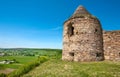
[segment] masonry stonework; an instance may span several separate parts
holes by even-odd
[[[120,41],[117,40],[120,40],[120,32],[106,32],[102,30],[100,22],[97,18],[93,16],[82,6],[81,6],[79,7],[78,7],[74,14],[64,23],[63,41],[63,45],[62,60],[75,61],[101,61],[105,59],[110,60],[119,60],[120,58]],[[112,45],[110,44],[111,42],[112,44]]]
[[[84,7],[80,6],[80,8],[79,6],[73,15],[69,20],[65,22],[64,27],[64,33],[63,37],[64,35],[63,42],[63,54],[62,58],[63,60],[74,61],[99,61],[104,60],[103,43],[102,30],[101,25],[98,19],[90,14]]]
[[[104,43],[104,52],[105,50],[104,55],[106,60],[116,61],[120,61],[120,31],[104,31],[103,34],[104,41],[103,39]]]

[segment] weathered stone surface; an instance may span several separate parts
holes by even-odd
[[[100,61],[106,59],[104,60],[120,61],[120,31],[103,31],[101,27],[101,25],[98,19],[90,14],[83,6],[81,6],[77,8],[77,9],[74,13],[64,24],[63,44],[63,49],[62,58],[63,60],[74,61]]]
[[[105,53],[104,51],[105,56],[104,54],[106,60],[119,61],[120,61],[120,31],[105,31],[103,32],[103,36],[104,40],[103,38],[104,44],[104,49]]]
[[[89,12],[84,8],[82,7],[78,7],[76,11],[73,15],[69,20],[65,22],[64,27],[64,32],[63,37],[64,35],[63,42],[63,53],[62,58],[63,60],[74,61],[99,61],[104,60],[103,45],[103,41],[102,30],[101,25],[98,19],[94,17],[95,18],[91,18],[91,16]]]

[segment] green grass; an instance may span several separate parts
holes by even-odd
[[[70,62],[58,60],[53,59],[55,60],[50,60],[47,62],[46,62],[38,67],[32,70],[32,71],[22,77],[120,77],[120,62],[110,62],[106,61],[100,62]]]
[[[44,49],[27,49],[30,53],[34,53],[36,55],[42,56],[46,56],[50,59],[46,62],[41,64],[37,67],[32,70],[30,69],[28,73],[22,76],[20,77],[120,77],[120,62],[103,61],[99,62],[69,62],[60,60],[62,55],[61,52],[62,54],[61,50]],[[19,70],[21,70],[21,68],[23,71],[20,71],[23,72],[22,74],[24,74],[24,73],[24,69],[26,68],[27,67],[23,68],[23,70],[21,67],[25,65],[25,66],[30,63],[31,62],[33,62],[39,57],[35,56],[7,56],[5,57],[0,57],[0,60],[4,60],[7,59],[11,60],[15,59],[20,63],[9,64],[1,65],[0,63],[0,70],[3,69],[7,68],[11,68]],[[16,74],[20,73],[21,72],[16,72],[18,73]],[[20,52],[22,52],[21,50]],[[26,53],[28,53],[27,51]],[[13,73],[14,75],[14,72]]]
[[[18,69],[19,67],[20,66],[24,64],[28,63],[35,60],[36,58],[37,60],[37,57],[31,56],[7,56],[3,57],[0,57],[0,61],[8,59],[9,60],[17,59],[15,60],[19,62],[20,63],[7,64],[0,64],[0,70],[7,68]]]
[[[12,64],[5,64],[3,65],[2,66],[0,70],[3,70],[7,68],[16,69],[20,68],[18,67],[22,65]],[[1,67],[1,63],[0,65]]]
[[[2,64],[0,64],[0,70],[3,69],[5,69],[5,66]]]
[[[45,56],[41,56],[43,57],[40,57],[36,60],[35,60],[28,64],[26,64],[17,70],[16,70],[13,72],[7,75],[7,77],[18,77],[22,76],[22,75],[27,73],[34,68],[43,63],[47,61],[49,59]]]
[[[58,58],[56,59],[61,58],[61,53],[62,53],[60,49],[26,49],[26,51],[29,51],[25,53],[34,53],[35,55],[39,55],[37,56],[9,56],[0,57],[0,61],[8,59],[11,60],[16,59],[16,61],[20,62],[18,63],[10,64],[6,64],[2,65],[4,64],[0,64],[0,70],[4,69],[5,68],[9,68],[18,69],[18,67],[22,65],[30,62],[33,61],[39,57],[38,56],[47,56],[50,58],[56,58],[54,59]],[[7,49],[10,50],[5,52],[9,52],[9,51],[13,52],[15,53],[14,54],[19,52],[22,53],[24,52],[24,49],[21,49],[21,51],[19,51],[16,49],[12,49],[14,50],[11,49]],[[17,51],[15,52],[14,52],[15,50]]]
[[[37,57],[31,56],[3,56],[5,57],[0,57],[0,60],[5,60],[6,59],[11,60],[15,59],[21,64],[23,64],[32,60],[37,59]]]

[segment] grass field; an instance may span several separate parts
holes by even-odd
[[[49,58],[50,59],[46,62],[41,64],[37,67],[32,70],[26,74],[25,74],[21,77],[120,77],[120,62],[105,61],[97,62],[73,62],[63,61],[61,60],[62,52],[61,50],[44,49],[30,49],[32,50],[28,49],[30,50],[24,51],[25,54],[30,52],[31,53],[35,55],[35,56],[10,56],[0,57],[0,60],[4,60],[7,59],[11,60],[15,59],[20,63],[6,64],[0,64],[0,71],[6,69],[6,68],[17,69],[21,68],[21,66],[26,64],[30,62],[32,62],[38,58],[39,55],[40,56],[45,56]],[[19,51],[20,52],[23,50]],[[38,56],[36,56],[37,54]]]
[[[51,59],[57,59],[61,58],[61,50],[59,49],[1,49],[0,52],[4,53],[10,56],[0,56],[0,61],[7,60],[15,60],[19,63],[7,64],[0,64],[0,74],[3,73],[8,74],[17,69],[21,68],[23,65],[28,64],[36,60],[37,58],[38,60],[38,56],[46,56],[50,58]],[[31,53],[32,55],[33,56],[30,55]],[[15,56],[16,55],[18,56]],[[26,55],[28,56],[25,56]]]
[[[58,60],[53,59],[55,60],[50,60],[47,62],[34,69],[27,74],[22,77],[120,77],[120,62],[111,62],[107,61],[99,62],[81,62],[83,63],[77,62],[70,62]]]
[[[3,69],[7,68],[18,69],[18,67],[22,65],[35,60],[36,59],[38,58],[36,57],[32,56],[34,57],[28,56],[6,56],[4,57],[0,57],[0,61],[8,59],[10,60],[17,59],[15,60],[19,62],[20,63],[7,64],[0,64],[0,68],[2,68],[0,70]]]
[[[8,49],[3,51],[6,53],[19,54],[17,53],[24,55],[30,53],[34,54],[36,56],[20,56],[22,55],[18,56],[13,56],[15,55],[11,56],[6,56],[0,57],[0,61],[5,60],[9,59],[7,60],[13,60],[14,59],[20,63],[6,64],[0,64],[0,70],[7,68],[19,69],[17,68],[22,65],[30,62],[33,61],[39,57],[37,56],[48,56],[50,58],[60,58],[61,56],[61,50],[57,49]]]

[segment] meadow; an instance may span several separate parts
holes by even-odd
[[[0,53],[5,53],[5,55],[4,56],[0,56],[0,61],[9,60],[14,60],[18,63],[6,64],[0,64],[0,74],[3,73],[8,74],[14,71],[19,69],[23,66],[30,63],[35,61],[36,60],[41,56],[46,56],[50,58],[60,58],[61,56],[62,55],[59,56],[60,53],[61,55],[61,50],[55,49],[0,49]]]
[[[0,70],[7,68],[15,69],[19,69],[17,68],[22,65],[35,60],[36,58],[37,60],[37,57],[31,56],[3,56],[5,57],[0,57],[0,61],[7,60],[15,60],[13,59],[17,60],[18,63],[8,64],[0,64],[0,68],[2,68]]]
[[[0,57],[0,60],[10,59],[11,60],[15,59],[19,63],[7,64],[0,64],[0,70],[6,70],[4,69],[9,68],[14,69],[14,71],[11,71],[9,74],[5,75],[1,75],[0,77],[120,77],[120,62],[109,61],[91,62],[75,62],[63,61],[61,60],[62,54],[62,50],[58,49],[22,49],[16,50],[12,49],[12,50],[7,50],[7,52],[9,51],[9,54],[6,54],[6,56]],[[14,56],[11,56],[11,52],[12,54]],[[15,51],[15,53],[12,52]]]

